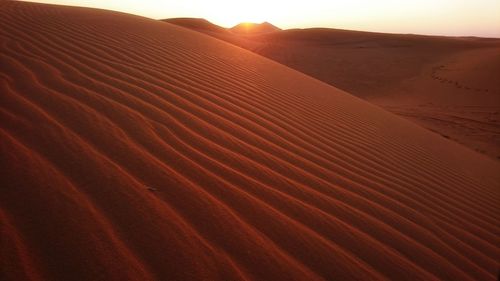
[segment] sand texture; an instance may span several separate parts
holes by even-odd
[[[284,30],[265,34],[231,34],[220,26],[218,30],[213,29],[214,24],[205,21],[195,26],[190,23],[194,20],[184,19],[180,21],[170,18],[166,21],[204,33],[255,52],[337,87],[380,106],[439,134],[495,159],[500,159],[500,39],[389,34],[320,28]]]
[[[406,280],[495,280],[499,265],[500,167],[499,163],[332,86],[236,46],[175,25],[136,16],[102,10],[2,1],[0,5],[0,223],[0,280]],[[459,79],[460,74],[447,73],[449,79]]]

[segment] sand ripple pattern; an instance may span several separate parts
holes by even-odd
[[[0,278],[6,280],[495,280],[500,260],[500,169],[499,164],[330,86],[257,55],[215,39],[170,24],[124,14],[91,9],[2,1],[0,5],[0,163],[2,184],[0,194],[1,241]]]

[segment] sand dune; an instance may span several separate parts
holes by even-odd
[[[234,33],[229,29],[224,28],[214,24],[204,19],[194,18],[171,18],[161,20],[161,21],[173,24],[205,34],[227,42],[247,49],[254,50],[258,49],[262,44],[252,39],[252,35],[258,34],[258,32],[248,34],[242,33]],[[251,36],[248,39],[247,36]]]
[[[91,9],[2,1],[0,5],[0,87],[1,223],[0,280],[387,280],[495,280],[499,266],[500,254],[499,198],[500,164],[322,82],[225,42],[170,24],[126,14]]]
[[[385,108],[425,127],[496,159],[500,157],[500,130],[498,117],[500,112],[500,90],[497,85],[500,74],[500,39],[442,37],[432,36],[389,34],[320,28],[297,29],[251,36],[231,36],[222,32],[211,32],[209,35],[256,52]],[[206,33],[199,28],[185,25],[190,20],[186,19],[182,26]],[[455,77],[445,77],[452,72]]]
[[[202,31],[206,33],[222,33],[222,34],[226,33],[226,34],[231,32],[224,28],[212,23],[205,19],[199,18],[172,18],[163,20],[163,21],[170,23],[199,31]]]
[[[262,23],[240,23],[233,27],[228,29],[230,31],[233,33],[246,35],[265,34],[271,33],[274,32],[282,30],[268,22],[264,22]]]

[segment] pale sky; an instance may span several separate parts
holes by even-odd
[[[157,19],[177,17],[191,17],[204,18],[216,24],[226,27],[230,27],[242,22],[259,22],[267,21],[282,28],[326,27],[357,30],[399,33],[406,33],[461,36],[500,37],[500,0],[342,0],[316,0],[294,1],[252,0],[144,0],[40,0],[35,2],[39,2],[101,8],[131,13]]]

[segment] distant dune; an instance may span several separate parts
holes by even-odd
[[[500,87],[498,81],[500,74],[500,39],[448,37],[390,34],[319,28],[285,30],[268,34],[237,36],[230,36],[215,32],[210,35],[258,53],[360,97],[411,120],[442,135],[495,158],[500,158]],[[444,76],[454,73],[455,78],[449,79]]]
[[[228,30],[224,28],[214,24],[205,19],[199,18],[169,18],[171,19],[167,19],[161,20],[170,23],[199,31],[209,32],[222,33],[229,33],[229,31]]]
[[[273,32],[280,31],[281,29],[267,22],[264,22],[259,24],[257,23],[241,23],[229,29],[232,32],[238,34],[265,34]]]
[[[231,44],[167,23],[126,14],[92,9],[4,1],[0,3],[0,135],[1,185],[0,200],[0,280],[396,280],[495,280],[499,269],[500,249],[499,163],[322,82]],[[459,74],[437,70],[437,76],[459,79]]]

